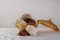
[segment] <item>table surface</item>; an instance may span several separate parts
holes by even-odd
[[[0,28],[0,40],[60,40],[60,31],[58,32],[53,31],[47,28],[43,29],[45,28],[38,29],[40,30],[38,31],[36,36],[19,36],[17,35],[19,31],[17,28]]]

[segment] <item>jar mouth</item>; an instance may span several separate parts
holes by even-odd
[[[22,19],[28,24],[31,25],[35,25],[36,23],[36,21],[34,19],[30,18],[26,18]]]

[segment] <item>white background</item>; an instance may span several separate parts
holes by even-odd
[[[60,0],[0,0],[0,27],[9,27],[7,28],[11,27],[9,28],[14,27],[15,27],[14,22],[15,24],[15,20],[23,14],[26,13],[30,13],[33,17],[35,19],[52,19],[53,22],[58,25],[59,28],[60,24]]]

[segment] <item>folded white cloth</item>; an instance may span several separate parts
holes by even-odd
[[[37,32],[37,27],[36,29],[33,25],[29,25],[26,27],[26,31],[30,34],[35,36]]]

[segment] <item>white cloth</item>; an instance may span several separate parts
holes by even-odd
[[[35,36],[37,32],[37,28],[33,27],[35,26],[29,25],[26,27],[26,31],[30,34]]]
[[[60,40],[60,31],[58,32],[53,32],[55,31],[51,32],[50,30],[48,34],[48,32],[45,32],[47,30],[44,29],[49,29],[47,28],[43,28],[43,30],[45,30],[44,32],[42,32],[40,31],[39,31],[37,36],[19,36],[17,35],[19,31],[17,28],[0,28],[0,40]],[[42,28],[40,28],[41,30],[42,30]]]

